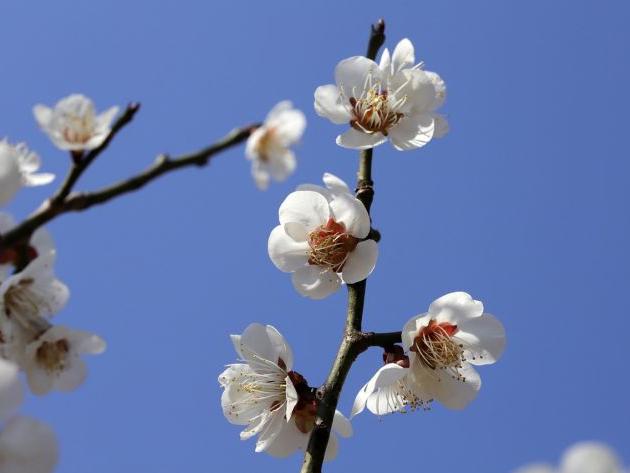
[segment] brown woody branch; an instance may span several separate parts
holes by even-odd
[[[344,335],[332,368],[324,385],[318,389],[317,396],[319,401],[317,414],[314,428],[312,432],[302,466],[301,473],[320,473],[330,434],[335,411],[341,391],[347,375],[358,355],[364,351],[370,346],[389,346],[394,343],[400,342],[400,332],[392,334],[370,334],[362,332],[362,318],[366,287],[366,279],[357,283],[348,285],[348,307]],[[372,154],[372,149],[361,151],[356,194],[357,198],[362,201],[369,213],[374,194],[373,183],[371,174]],[[385,25],[384,20],[380,19],[372,27],[366,56],[370,59],[374,60],[385,39],[384,31]]]
[[[139,104],[130,104],[113,126],[108,138],[98,147],[84,155],[74,155],[74,163],[68,175],[57,192],[29,217],[11,230],[0,236],[0,252],[13,247],[25,244],[36,230],[58,216],[70,212],[81,211],[96,205],[102,204],[117,197],[139,189],[166,173],[187,167],[201,167],[207,165],[212,157],[222,151],[245,141],[260,124],[255,124],[236,129],[214,144],[196,152],[172,158],[166,155],[159,155],[153,164],[141,173],[102,189],[93,192],[71,193],[74,185],[89,166],[106,148],[119,131],[132,120],[139,108]]]

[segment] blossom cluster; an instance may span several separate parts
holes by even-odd
[[[506,344],[503,325],[493,316],[484,312],[483,304],[464,292],[453,292],[433,301],[426,313],[411,318],[401,330],[402,345],[385,346],[384,364],[356,395],[351,417],[367,409],[377,415],[428,408],[434,400],[451,409],[462,409],[476,397],[481,385],[480,377],[473,366],[491,364],[500,358]],[[318,87],[315,93],[315,112],[336,124],[349,124],[349,129],[337,137],[336,143],[344,148],[369,149],[389,140],[398,151],[424,147],[432,138],[442,136],[449,130],[445,118],[436,112],[445,99],[446,86],[438,74],[424,70],[422,63],[416,64],[413,44],[404,38],[390,55],[386,49],[379,63],[358,55],[341,61],[335,71],[336,84]],[[268,254],[274,265],[283,272],[291,274],[292,286],[301,295],[315,300],[326,298],[346,284],[351,285],[364,280],[373,272],[378,259],[378,242],[373,238],[372,222],[367,208],[342,179],[326,172],[323,176],[324,186],[303,183],[285,198],[278,211],[278,223],[268,237]],[[232,335],[233,344],[240,361],[227,367],[218,377],[223,393],[221,401],[224,415],[232,423],[245,426],[240,436],[244,440],[257,435],[256,449],[281,458],[297,450],[305,450],[317,416],[319,400],[303,376],[293,369],[293,353],[282,335],[271,325],[252,324],[240,335]],[[286,101],[272,109],[263,126],[248,141],[248,157],[254,160],[254,174],[260,187],[266,187],[269,180],[259,173],[265,164],[280,181],[295,167],[295,160],[288,148],[302,133],[305,121]],[[332,430],[345,438],[353,434],[349,420],[336,410]],[[324,460],[329,460],[337,454],[338,438],[331,434]]]
[[[563,453],[559,466],[557,468],[545,463],[538,463],[527,465],[518,469],[513,473],[623,473],[630,470],[624,469],[619,459],[613,450],[609,447],[599,442],[589,441],[585,441],[574,444]]]
[[[56,314],[63,309],[69,298],[70,290],[55,274],[54,268],[57,254],[53,240],[45,228],[38,228],[24,241],[0,251],[0,391],[0,421],[4,422],[4,428],[0,434],[0,472],[44,473],[52,471],[56,463],[57,447],[54,435],[49,428],[31,419],[13,416],[23,396],[18,373],[23,372],[31,392],[37,395],[44,395],[52,391],[72,391],[82,384],[88,374],[85,363],[80,356],[84,354],[101,354],[105,349],[105,342],[97,335],[54,323]],[[111,123],[117,111],[117,106],[97,116],[92,101],[81,95],[71,95],[57,103],[53,109],[38,104],[34,109],[35,119],[59,149],[72,151],[74,160],[81,159],[82,154],[101,145],[110,133]],[[48,173],[36,173],[41,164],[39,157],[24,144],[13,145],[4,139],[0,144],[0,205],[8,204],[22,187],[49,184],[55,177]],[[0,211],[0,236],[10,231],[17,225],[12,216]]]

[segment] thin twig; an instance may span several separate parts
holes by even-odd
[[[82,161],[88,164],[80,166],[76,164],[57,193],[30,216],[14,228],[0,236],[0,252],[29,240],[34,231],[58,216],[65,213],[84,210],[95,205],[104,203],[114,198],[141,188],[166,173],[187,167],[201,167],[206,165],[214,155],[226,149],[239,144],[246,140],[254,129],[261,125],[255,124],[236,129],[214,144],[194,153],[172,158],[165,155],[159,156],[152,165],[142,172],[123,181],[97,191],[84,193],[69,193],[74,185],[87,166],[104,150],[118,131],[132,119],[138,107],[132,104],[116,123],[109,136],[101,146],[82,157]]]
[[[395,341],[396,337],[379,337],[374,334],[366,334],[362,332],[362,318],[366,286],[366,279],[357,283],[348,285],[348,307],[344,335],[332,368],[324,385],[318,389],[317,396],[319,401],[315,425],[312,432],[302,466],[301,473],[320,473],[324,458],[339,397],[348,372],[359,354],[364,351],[370,346],[380,346],[380,342],[390,338]],[[371,173],[372,149],[361,151],[356,195],[363,203],[369,213],[374,194],[373,183]],[[366,57],[374,60],[385,39],[385,21],[381,19],[372,26]]]

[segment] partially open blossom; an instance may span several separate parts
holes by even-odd
[[[296,451],[305,449],[315,421],[317,403],[314,393],[303,376],[293,370],[293,356],[291,348],[279,332],[271,325],[250,324],[242,334],[231,336],[237,354],[244,363],[231,364],[219,377],[219,383],[224,389],[221,400],[223,412],[227,420],[233,424],[246,426],[239,437],[245,440],[257,435],[256,452],[264,451],[274,456],[285,457]],[[350,436],[352,432],[349,422],[341,413],[336,412],[332,428],[342,436]],[[336,455],[337,447],[336,435],[331,434],[325,459],[331,459]]]
[[[351,128],[337,138],[337,144],[343,147],[357,149],[373,148],[389,139],[397,150],[408,150],[424,146],[434,137],[441,137],[447,132],[448,126],[445,119],[435,111],[444,101],[446,94],[445,82],[436,73],[423,70],[423,63],[415,64],[414,47],[408,39],[403,39],[396,47],[391,57],[388,50],[384,50],[379,64],[363,56],[356,56],[340,61],[335,70],[336,85],[330,84],[318,87],[315,92],[315,111],[336,124],[348,124]]]
[[[462,409],[475,398],[481,385],[480,377],[472,365],[493,364],[502,354],[505,344],[505,333],[502,324],[491,315],[483,312],[483,305],[464,292],[454,292],[441,297],[431,304],[427,313],[416,316],[407,322],[402,332],[402,341],[404,352],[386,354],[385,364],[359,392],[356,398],[352,413],[356,415],[367,406],[370,411],[378,415],[418,408],[427,408],[434,399],[451,409]]]
[[[8,203],[21,188],[25,186],[38,186],[47,184],[53,181],[55,176],[49,173],[35,173],[41,167],[41,162],[39,156],[35,153],[29,150],[23,142],[16,145],[11,145],[6,139],[0,141],[0,205],[4,205]]]
[[[295,288],[300,294],[315,299],[322,299],[339,289],[342,282],[352,284],[367,278],[375,266],[378,254],[377,243],[371,239],[365,240],[370,231],[370,218],[363,204],[350,191],[346,183],[334,175],[327,173],[323,177],[326,188],[314,185],[305,185],[289,195],[280,206],[279,215],[280,225],[274,228],[269,237],[268,250],[271,260],[282,271],[292,273],[292,281]]]
[[[599,442],[589,441],[576,443],[566,450],[562,457],[559,468],[555,468],[548,464],[531,464],[518,469],[513,473],[623,473],[624,471],[620,461],[616,454],[607,446]]]
[[[99,337],[91,333],[73,330],[63,326],[52,326],[28,345],[20,364],[21,368],[26,372],[28,384],[33,394],[42,395],[54,390],[65,391],[72,391],[82,384],[87,375],[87,368],[80,355],[87,354],[102,354],[105,350],[107,344]]]
[[[295,109],[290,101],[282,101],[273,107],[267,116],[263,124],[252,133],[246,144],[246,157],[252,161],[252,174],[257,186],[262,190],[267,189],[271,177],[277,181],[284,181],[296,169],[296,156],[289,147],[298,142],[303,134],[306,124],[305,115],[299,110]]]
[[[0,433],[0,472],[5,473],[52,473],[58,461],[58,444],[54,432],[46,425],[34,419],[20,416],[11,419]]]
[[[92,100],[80,94],[73,94],[61,100],[52,108],[39,104],[35,106],[33,110],[35,118],[39,125],[57,147],[63,150],[77,151],[90,150],[96,148],[101,145],[110,133],[112,122],[118,112],[119,108],[115,106],[97,115]]]

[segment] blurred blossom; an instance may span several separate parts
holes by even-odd
[[[587,441],[577,443],[567,449],[563,455],[558,469],[546,464],[535,464],[527,465],[516,470],[514,473],[624,473],[621,463],[615,452],[603,443],[591,441]]]
[[[305,115],[299,110],[295,109],[290,101],[282,101],[272,108],[262,125],[253,132],[246,143],[246,157],[252,161],[252,174],[259,189],[263,190],[267,189],[271,177],[277,181],[283,181],[294,172],[296,165],[296,156],[289,148],[301,139],[306,125]]]
[[[102,144],[110,133],[112,123],[119,109],[116,105],[97,116],[92,100],[80,94],[73,94],[61,100],[52,108],[39,104],[34,107],[33,112],[36,120],[41,128],[58,148],[64,150],[77,151],[90,150],[96,148]]]
[[[55,176],[49,173],[35,173],[41,167],[41,162],[39,156],[35,153],[29,150],[23,142],[16,145],[12,145],[5,139],[0,142],[0,205],[4,205],[11,201],[15,194],[24,186],[38,186],[47,184],[53,181]]]

